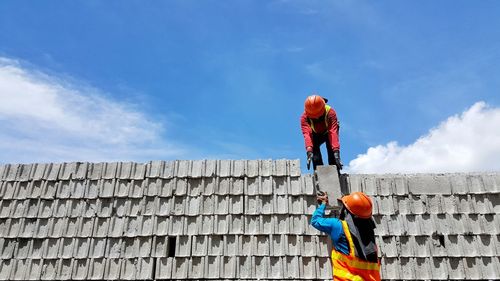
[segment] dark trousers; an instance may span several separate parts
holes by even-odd
[[[328,137],[328,134],[319,134],[314,133],[312,134],[313,148],[313,160],[312,158],[313,166],[314,171],[318,165],[323,165],[323,164],[322,156],[320,148],[321,144],[326,143],[327,148],[328,160],[328,164],[331,165],[335,165],[334,152],[332,148]]]

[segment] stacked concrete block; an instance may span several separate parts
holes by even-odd
[[[489,280],[500,278],[500,212],[499,174],[427,174],[405,175],[349,175],[349,184],[352,191],[364,191],[374,198],[374,218],[377,224],[376,233],[382,259],[382,278],[389,280],[462,280],[466,279]]]
[[[315,206],[312,176],[301,176],[299,162],[287,160],[204,160],[182,161],[155,161],[145,164],[125,162],[115,163],[79,163],[12,165],[0,165],[0,280],[95,280],[206,279],[292,279],[329,278],[331,273],[325,239],[307,225]]]

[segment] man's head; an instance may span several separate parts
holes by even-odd
[[[308,117],[313,119],[321,117],[325,112],[325,99],[318,95],[312,95],[306,98],[304,106],[305,108],[305,112],[307,116]]]
[[[372,217],[372,202],[371,198],[366,195],[365,193],[361,192],[354,192],[350,194],[345,196],[340,199],[347,210],[356,217],[364,219],[368,219]]]

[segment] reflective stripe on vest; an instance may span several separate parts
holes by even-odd
[[[348,225],[346,221],[342,221],[342,224],[345,235],[349,245],[349,255],[346,255],[333,248],[331,254],[333,271],[334,275],[334,280],[354,280],[358,281],[367,280],[380,280],[380,264],[363,260],[355,256],[354,243],[351,236]]]
[[[332,106],[326,105],[325,106],[325,112],[324,116],[325,122],[326,127],[328,127],[328,120],[327,116],[329,111],[330,111],[331,107]],[[309,118],[308,117],[309,124],[313,132],[316,133],[314,126],[314,122]]]

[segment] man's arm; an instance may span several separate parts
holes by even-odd
[[[310,225],[312,226],[320,231],[328,233],[329,235],[331,234],[337,220],[339,219],[335,218],[324,218],[325,209],[327,204],[323,202],[315,211],[313,214]]]
[[[301,119],[301,128],[304,139],[305,145],[307,151],[312,151],[313,143],[311,136],[312,132],[312,130],[310,126],[307,121],[307,116],[306,118],[305,114],[302,114]]]
[[[337,117],[336,112],[333,108],[331,108],[327,115],[328,121],[328,137],[333,150],[340,150],[339,135],[339,125]]]

